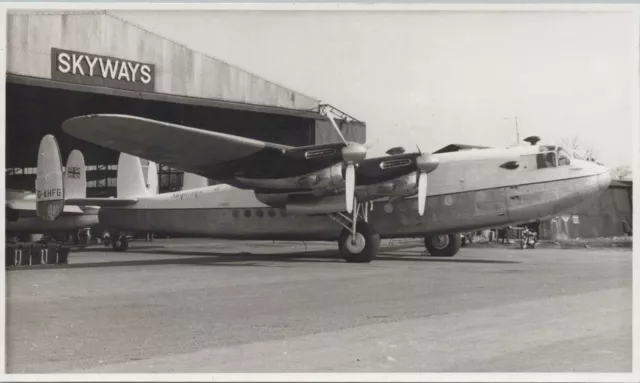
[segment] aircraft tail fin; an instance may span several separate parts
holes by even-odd
[[[86,170],[84,157],[81,151],[74,149],[70,154],[67,160],[67,163],[65,171],[64,184],[64,189],[65,199],[80,198],[86,198],[87,190]]]
[[[117,184],[117,199],[127,199],[145,197],[153,195],[149,190],[145,181],[142,164],[140,158],[121,152],[118,163]]]
[[[45,220],[55,220],[62,213],[65,202],[62,163],[60,150],[57,141],[53,135],[49,134],[42,138],[39,146],[37,164],[37,170],[35,186],[36,192],[36,212],[37,216]]]
[[[140,159],[143,167],[143,171],[145,178],[146,186],[151,195],[157,195],[159,191],[159,187],[158,172],[157,167],[155,163],[151,161]]]

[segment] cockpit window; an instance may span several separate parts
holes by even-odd
[[[542,152],[537,155],[537,165],[538,169],[556,167],[557,165],[557,161],[556,152],[554,151],[544,151],[546,152]]]
[[[563,166],[570,165],[571,160],[570,162],[571,155],[564,149],[560,147],[558,149],[558,166]]]

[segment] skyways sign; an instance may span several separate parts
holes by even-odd
[[[59,49],[51,47],[51,76],[53,80],[89,85],[99,86],[137,91],[153,92],[155,87],[155,65],[110,57]]]

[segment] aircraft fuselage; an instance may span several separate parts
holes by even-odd
[[[417,198],[413,196],[393,199],[385,198],[374,200],[369,215],[369,222],[382,238],[422,236],[445,233],[452,233],[526,222],[568,211],[574,206],[600,195],[610,185],[610,176],[605,168],[590,162],[575,160],[563,166],[540,168],[538,148],[491,149],[439,154],[440,166],[429,175],[428,196],[425,215],[421,217],[417,214]],[[326,215],[293,214],[285,208],[274,208],[260,201],[252,190],[243,190],[224,185],[215,186],[163,194],[141,199],[134,206],[101,208],[99,212],[100,224],[120,230],[143,231],[203,237],[265,240],[337,240],[343,228]],[[500,165],[510,161],[516,161],[519,166],[510,169]]]

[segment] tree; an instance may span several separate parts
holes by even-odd
[[[613,180],[631,180],[632,178],[632,170],[630,166],[618,166],[611,171],[611,176]]]
[[[598,162],[599,154],[597,150],[590,146],[584,144],[575,136],[571,138],[566,138],[560,141],[559,145],[572,154],[573,157],[578,159],[596,162]]]

